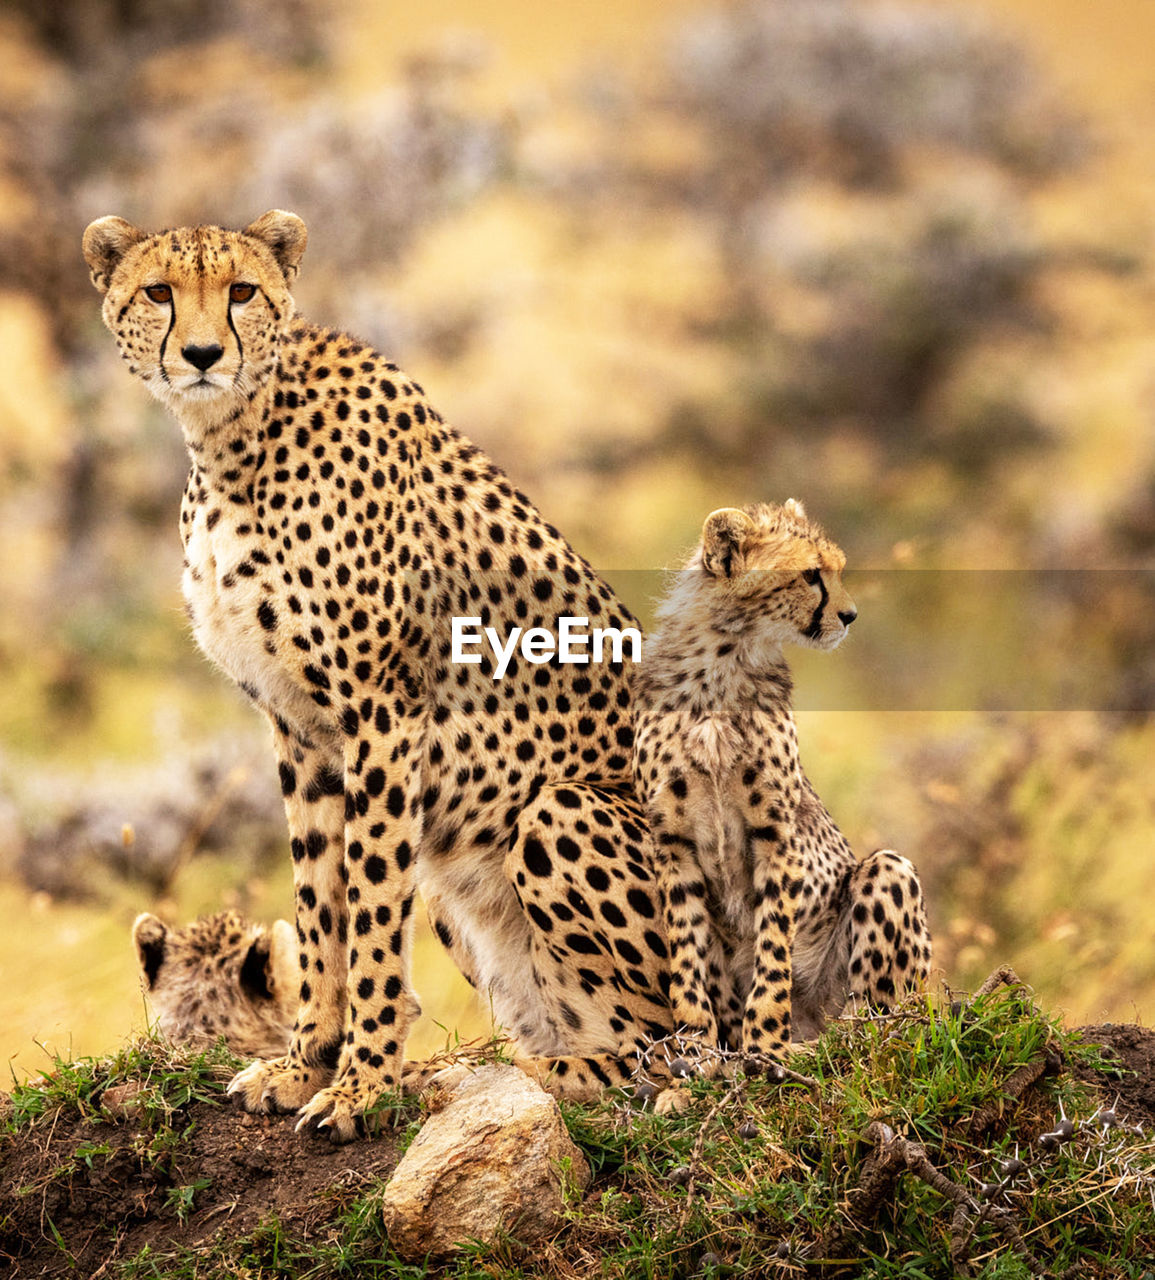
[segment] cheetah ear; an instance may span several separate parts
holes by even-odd
[[[83,236],[82,249],[94,285],[102,294],[108,291],[114,272],[128,250],[134,245],[147,238],[148,234],[118,216],[105,216],[90,223]]]
[[[742,510],[734,508],[722,508],[711,513],[704,523],[702,535],[703,566],[707,573],[728,578],[741,571],[745,562],[745,545],[749,534],[753,527],[753,521]]]
[[[164,960],[167,932],[167,928],[159,918],[149,913],[141,913],[136,919],[132,928],[132,938],[150,990],[154,987],[157,975]]]
[[[270,939],[263,930],[252,943],[243,961],[240,973],[240,983],[247,993],[256,999],[269,1000],[273,995]]]
[[[307,243],[307,228],[302,219],[293,213],[280,210],[270,210],[246,227],[243,233],[260,241],[270,249],[280,268],[288,285],[296,277]]]
[[[786,500],[783,506],[783,510],[789,515],[799,520],[806,520],[807,516],[802,504],[799,500],[791,498]]]

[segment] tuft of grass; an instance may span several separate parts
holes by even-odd
[[[71,1059],[55,1054],[49,1071],[38,1077],[14,1084],[0,1123],[10,1133],[43,1117],[64,1111],[98,1123],[109,1118],[104,1102],[108,1091],[124,1085],[132,1091],[127,1104],[148,1128],[166,1128],[177,1111],[194,1101],[223,1103],[225,1084],[246,1063],[232,1054],[223,1041],[199,1050],[173,1044],[155,1030],[108,1056]]]
[[[180,1223],[184,1224],[193,1211],[196,1194],[211,1186],[212,1179],[201,1177],[190,1183],[169,1187],[166,1193],[166,1207],[174,1213]]]

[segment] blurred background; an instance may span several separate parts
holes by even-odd
[[[109,1050],[146,1018],[127,929],[142,908],[178,921],[230,904],[266,921],[292,912],[287,843],[264,724],[195,650],[180,609],[177,513],[185,462],[176,427],[120,365],[78,251],[84,225],[113,211],[151,229],[197,221],[242,225],[271,206],[301,213],[312,233],[296,300],[310,318],[355,330],[419,378],[445,416],[491,453],[645,619],[663,567],[678,564],[712,507],[799,496],[847,551],[860,620],[839,653],[797,655],[803,760],[855,847],[897,846],[919,863],[930,897],[938,966],[950,984],[969,987],[1006,960],[1071,1022],[1155,1015],[1155,722],[1155,65],[1155,9],[1148,0],[974,0],[932,4],[859,0],[587,0],[582,5],[316,0],[9,0],[0,14],[0,820],[0,1084],[46,1066],[45,1050]],[[488,1029],[488,1018],[426,933],[417,940],[416,981],[427,1014],[410,1048],[416,1054]]]

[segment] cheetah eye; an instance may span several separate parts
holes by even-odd
[[[804,570],[801,576],[806,583],[813,585],[819,581],[820,575],[819,569],[815,568]]]
[[[230,287],[229,294],[230,302],[235,303],[244,303],[250,301],[256,292],[256,288],[253,284],[237,282]]]
[[[160,304],[171,302],[172,298],[172,290],[170,286],[166,284],[154,284],[156,285],[147,286],[144,291],[149,299],[155,303]]]

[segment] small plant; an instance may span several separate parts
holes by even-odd
[[[74,1159],[90,1170],[95,1167],[94,1161],[98,1158],[106,1157],[112,1153],[113,1147],[108,1143],[82,1143],[75,1151]]]
[[[174,1213],[182,1225],[186,1222],[193,1209],[196,1194],[211,1185],[211,1178],[199,1178],[191,1183],[169,1188],[166,1194],[166,1207]]]
[[[137,1135],[134,1144],[137,1155],[149,1163],[161,1168],[168,1168],[176,1153],[191,1135],[196,1122],[190,1122],[182,1127],[172,1124],[165,1120],[153,1130],[149,1130]]]

